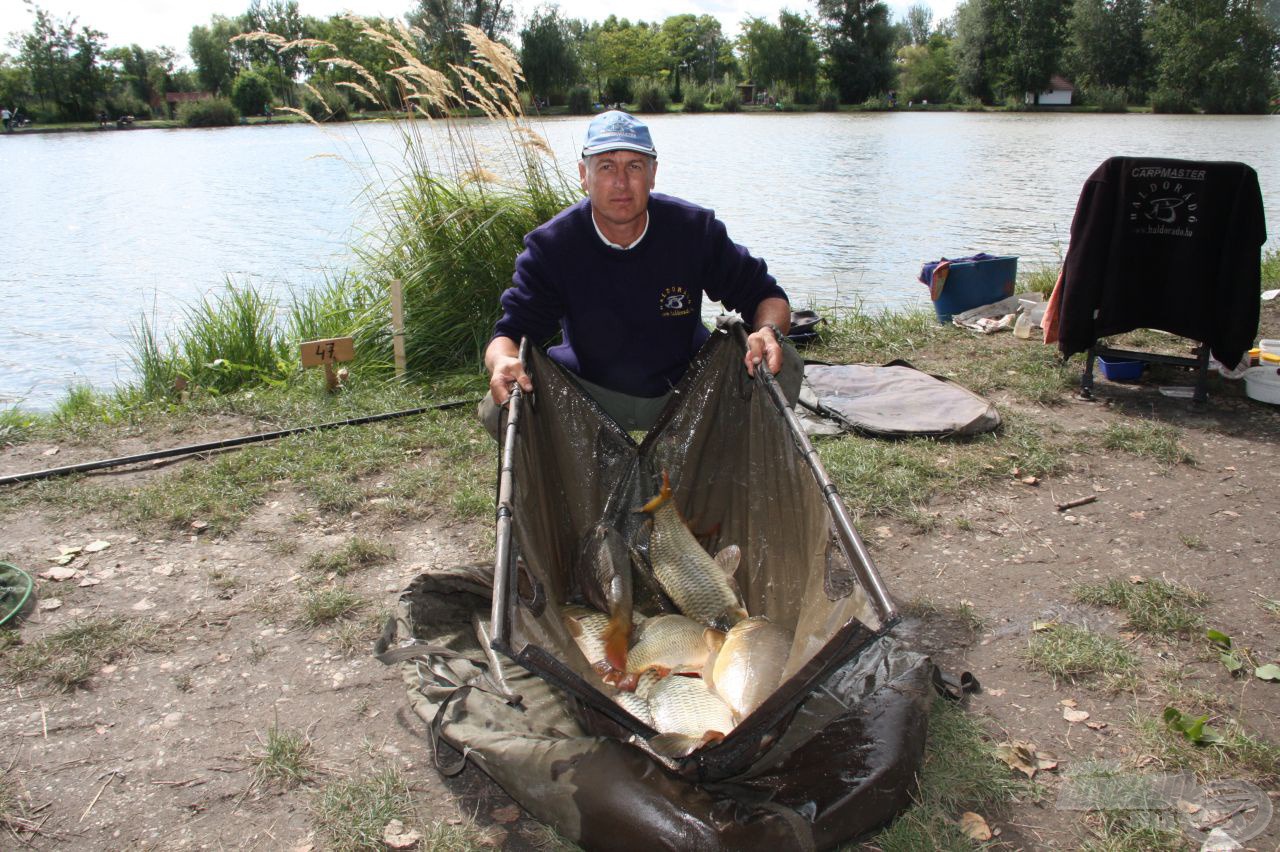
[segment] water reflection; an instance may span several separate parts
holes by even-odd
[[[0,197],[0,221],[5,222],[5,263],[0,268],[0,335],[0,404],[20,400],[32,408],[49,407],[73,380],[106,387],[129,378],[126,350],[131,327],[146,313],[171,328],[186,308],[231,280],[251,280],[280,294],[313,285],[349,262],[348,245],[379,225],[369,214],[365,194],[395,181],[401,173],[401,136],[389,124],[362,124],[322,130],[303,125],[197,131],[142,131],[3,137],[0,158],[8,189]],[[663,116],[649,118],[660,155],[658,189],[713,207],[729,225],[731,235],[760,255],[799,302],[892,306],[924,302],[924,288],[913,280],[921,261],[979,251],[1020,255],[1024,266],[1055,262],[1064,250],[1079,187],[1099,161],[1119,154],[1235,160],[1251,163],[1260,173],[1266,211],[1274,222],[1280,207],[1280,135],[1273,117],[1115,116],[935,113]],[[576,156],[587,118],[563,118],[539,123],[564,169],[576,178]],[[478,122],[467,126],[482,151],[501,153],[510,145],[501,129]]]

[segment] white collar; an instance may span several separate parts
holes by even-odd
[[[591,219],[597,233],[602,241],[608,246],[614,249],[621,250],[629,250],[635,247],[647,235],[650,219],[646,209],[645,215],[646,217],[644,229],[637,239],[628,245],[622,245],[609,240],[600,228],[594,217],[594,212],[591,213]]]

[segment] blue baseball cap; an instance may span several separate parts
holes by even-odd
[[[610,151],[621,150],[629,150],[656,157],[656,152],[648,127],[643,122],[631,115],[617,110],[613,110],[602,113],[593,119],[588,128],[582,153],[582,158]]]

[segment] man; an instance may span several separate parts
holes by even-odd
[[[490,376],[490,395],[481,407],[481,417],[493,433],[497,428],[497,410],[517,383],[527,393],[534,388],[517,355],[522,335],[540,343],[561,329],[564,341],[548,350],[551,358],[577,375],[586,391],[627,431],[651,428],[695,354],[709,335],[700,315],[702,292],[741,313],[755,330],[749,336],[745,364],[749,374],[762,364],[776,375],[784,364],[782,340],[790,325],[790,304],[763,262],[732,241],[713,212],[673,197],[653,193],[658,156],[647,126],[629,114],[610,110],[591,121],[579,165],[581,183],[588,196],[527,235],[513,275],[513,286],[502,295],[503,313],[484,357]]]

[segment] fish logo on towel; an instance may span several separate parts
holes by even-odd
[[[676,317],[685,316],[691,313],[692,299],[687,289],[680,285],[673,285],[662,290],[660,295],[659,314],[664,317]]]

